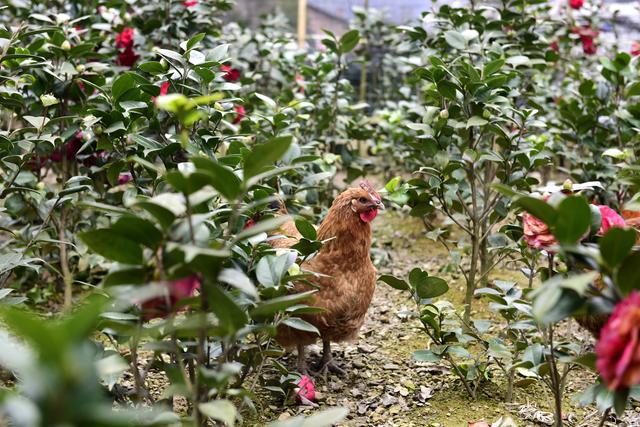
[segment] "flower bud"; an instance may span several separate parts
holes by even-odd
[[[78,64],[75,68],[78,73],[82,73],[87,70],[86,69],[85,65],[81,64]]]
[[[102,126],[100,125],[96,125],[93,130],[95,135],[100,135],[102,134],[104,130]]]
[[[444,109],[440,111],[439,116],[441,119],[445,119],[445,120],[449,118],[449,113],[447,109]]]
[[[36,189],[40,191],[44,190],[45,189],[45,185],[44,182],[41,181],[36,184]]]
[[[572,191],[573,187],[573,184],[571,180],[570,179],[566,179],[563,184],[562,189],[566,191]]]
[[[71,45],[69,41],[67,40],[66,40],[61,44],[60,48],[63,50],[68,51],[71,49]]]

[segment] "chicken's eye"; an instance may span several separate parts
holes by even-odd
[[[363,203],[367,203],[367,199],[364,197],[360,197],[359,200],[359,202],[365,204]]]

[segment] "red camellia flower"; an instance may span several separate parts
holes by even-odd
[[[133,50],[134,42],[133,38],[134,36],[134,29],[126,27],[121,33],[116,35],[116,48],[123,49],[119,54],[116,62],[119,65],[131,67],[133,66],[139,57]]]
[[[624,218],[621,216],[614,210],[607,206],[602,205],[598,206],[601,216],[601,226],[597,234],[597,235],[602,236],[611,228],[614,227],[624,228],[626,225]]]
[[[640,383],[640,293],[634,290],[629,296],[617,305],[600,333],[600,338],[595,349],[597,360],[596,366],[603,379],[611,390],[627,389]]]
[[[550,45],[550,49],[555,52],[558,53],[559,51],[559,45],[557,41],[553,41]]]
[[[226,81],[233,82],[239,80],[240,76],[240,71],[231,67],[232,66],[226,65],[221,65],[220,68],[221,71],[225,72],[225,74],[223,77]]]
[[[117,181],[118,185],[122,185],[132,181],[133,178],[131,173],[129,172],[124,172],[119,174],[118,179]]]
[[[584,27],[577,28],[577,27],[572,30],[574,33],[578,34],[582,43],[583,47],[583,51],[585,54],[592,55],[597,52],[597,47],[595,44],[595,38],[598,36],[599,32],[595,30],[588,26],[582,26]]]
[[[60,147],[53,151],[50,157],[52,161],[56,162],[60,162],[63,160],[63,156],[68,160],[76,159],[75,158],[83,143],[83,131],[78,131],[73,137]]]
[[[162,82],[160,89],[159,96],[162,96],[167,95],[170,86],[170,82],[168,81],[163,83]],[[151,97],[152,102],[154,102],[156,101],[156,97],[154,96]]]
[[[631,55],[636,56],[640,55],[640,42],[636,41],[635,40],[632,44],[631,49],[630,51]]]
[[[183,2],[183,3],[184,6],[189,8],[192,7],[197,6],[198,2],[197,0],[192,0]]]
[[[584,4],[584,0],[569,0],[569,4],[572,9],[581,9]]]
[[[139,57],[132,49],[125,49],[124,51],[120,53],[117,60],[117,64],[119,65],[131,67],[134,65]]]
[[[174,307],[177,302],[183,299],[193,296],[195,291],[200,288],[200,279],[195,274],[182,279],[166,283],[166,293],[164,296],[151,299],[142,303],[141,308],[143,311],[143,319],[148,320],[156,318],[165,318],[174,311]]]
[[[539,219],[528,213],[523,213],[523,232],[526,243],[531,247],[538,249],[544,249],[548,250],[548,247],[559,244],[551,233],[547,225]]]
[[[241,105],[237,105],[233,107],[235,112],[236,112],[236,116],[234,120],[233,119],[233,124],[238,124],[242,121],[246,114],[245,108]]]
[[[312,402],[315,398],[315,387],[314,383],[312,379],[306,375],[303,375],[297,384],[298,387],[294,390],[296,398],[299,402],[304,403]]]
[[[169,87],[170,87],[170,82],[167,81],[167,82],[162,83],[161,87],[160,88],[160,96],[162,96],[167,95]]]
[[[134,29],[128,27],[124,28],[122,32],[116,35],[116,48],[133,48],[134,39],[133,41],[134,33]]]

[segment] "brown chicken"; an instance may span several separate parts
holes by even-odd
[[[334,363],[331,352],[331,342],[339,342],[355,339],[364,321],[365,315],[373,297],[377,276],[376,270],[370,259],[371,231],[370,223],[384,206],[379,195],[368,182],[362,182],[359,188],[349,188],[336,198],[317,232],[319,240],[330,240],[326,242],[316,256],[300,265],[303,270],[320,273],[319,277],[314,276],[307,280],[317,287],[317,292],[306,303],[311,306],[323,308],[323,313],[303,315],[302,318],[312,324],[319,330],[323,345],[323,354],[318,372],[324,375],[328,372],[345,373]],[[305,357],[305,347],[318,339],[317,334],[302,331],[285,326],[279,326],[276,340],[286,348],[298,347],[298,368],[301,373],[308,373]],[[301,236],[293,221],[284,224],[277,233],[285,236],[271,241],[273,247],[282,248],[289,247],[297,243]],[[304,292],[315,288],[305,283],[296,283],[291,291],[293,293]]]

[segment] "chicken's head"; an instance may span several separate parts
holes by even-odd
[[[351,208],[360,218],[363,222],[368,223],[372,221],[377,216],[378,210],[385,209],[380,196],[368,181],[362,181],[360,184],[360,188],[353,189],[351,193]]]

